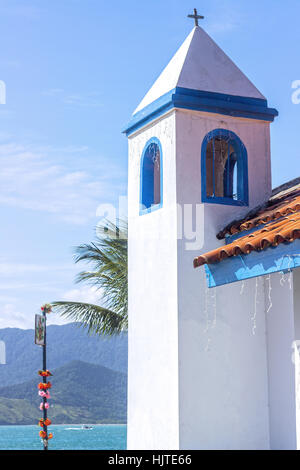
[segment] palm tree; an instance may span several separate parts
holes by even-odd
[[[102,306],[87,303],[68,301],[60,301],[52,302],[52,305],[59,314],[82,324],[82,326],[87,328],[89,333],[108,335],[119,334],[128,328],[128,288],[127,265],[127,221],[119,221],[117,225],[107,221],[99,227],[97,227],[96,238],[96,242],[81,245],[76,248],[74,258],[76,263],[81,262],[87,262],[94,268],[90,271],[84,271],[78,274],[75,282],[85,282],[99,289],[99,296],[103,302]]]

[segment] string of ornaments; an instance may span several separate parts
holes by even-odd
[[[48,377],[51,377],[53,374],[48,370],[39,370],[38,375],[43,378],[43,382],[38,383],[38,395],[44,400],[41,402],[39,407],[41,411],[48,410],[49,406],[48,400],[51,398],[49,389],[50,390],[52,386],[51,381],[47,381]],[[50,426],[52,422],[49,418],[41,418],[37,424],[42,428],[39,433],[39,436],[43,439],[44,446],[48,447],[48,440],[53,439],[53,434],[48,432],[48,426]],[[50,304],[45,305],[40,308],[44,314],[48,314],[52,312],[52,308]]]

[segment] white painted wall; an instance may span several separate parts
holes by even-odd
[[[293,286],[294,286],[293,290],[294,302],[294,311],[295,331],[295,340],[299,340],[300,342],[300,269],[298,268],[293,271]]]
[[[295,367],[295,383],[296,405],[296,419],[297,441],[297,449],[300,450],[300,269],[298,268],[293,271],[293,289],[294,311],[295,339],[294,349]]]
[[[239,296],[240,285],[233,285],[217,289],[217,325],[206,333],[206,289],[202,270],[194,271],[192,262],[194,257],[223,243],[217,241],[215,235],[232,219],[243,216],[250,208],[207,204],[203,208],[204,245],[191,251],[186,250],[186,240],[177,240],[177,217],[176,204],[201,204],[201,147],[203,139],[208,132],[218,127],[230,129],[238,135],[247,147],[249,172],[250,206],[254,207],[269,196],[271,191],[269,123],[205,113],[180,111],[176,110],[135,134],[129,140],[129,337],[128,449],[174,449],[178,448],[223,449],[269,448],[267,375],[264,301],[257,305],[258,316],[256,334],[252,334],[251,316],[254,308],[255,280],[247,282],[248,294]],[[163,209],[139,217],[140,160],[144,146],[151,137],[160,138],[163,151]],[[211,336],[212,342],[210,352],[205,350]],[[208,300],[209,310],[213,308]],[[259,296],[263,295],[259,286]]]
[[[295,371],[295,382],[296,404],[296,431],[297,437],[296,435],[297,443],[297,450],[300,450],[300,354],[299,347],[295,342],[294,347]]]
[[[129,140],[129,174],[128,189],[129,241],[129,349],[128,384],[128,428],[127,443],[128,449],[177,449],[179,445],[178,416],[178,325],[177,302],[177,245],[175,136],[175,118],[174,112]],[[163,151],[163,209],[139,217],[140,159],[146,142],[155,135],[161,142]]]
[[[254,322],[256,280],[246,281],[241,295],[241,283],[233,284],[204,292],[204,275],[199,270],[196,274],[196,280],[191,287],[197,288],[197,295],[193,297],[199,303],[196,309],[191,300],[187,307],[182,302],[180,306],[179,332],[180,382],[179,394],[180,404],[180,448],[187,449],[269,449],[268,394],[263,281],[259,280],[257,295],[257,312],[255,334],[253,334]],[[209,327],[207,332],[207,323],[205,302],[208,308]]]
[[[242,207],[204,204],[204,242],[202,247],[187,252],[185,241],[178,241],[179,381],[180,431],[180,449],[269,449],[268,393],[264,293],[262,280],[258,284],[257,327],[253,336],[251,318],[254,313],[256,280],[250,280],[245,283],[244,295],[240,295],[241,285],[234,284],[207,291],[205,285],[203,268],[193,270],[193,257],[225,243],[216,239],[216,233],[232,220],[242,217],[249,211],[249,207]],[[201,203],[201,145],[206,134],[216,128],[230,129],[239,136],[247,148],[248,158],[250,209],[269,197],[271,189],[269,123],[197,112],[176,111],[176,142],[177,200],[179,204]],[[216,309],[216,325],[206,332],[207,314],[211,325],[215,322]],[[210,351],[205,350],[210,339]]]
[[[269,391],[270,437],[270,446],[272,450],[283,450],[296,449],[296,408],[295,385],[295,368],[292,360],[293,348],[293,342],[295,337],[294,322],[293,287],[293,278],[288,275],[284,276],[285,282],[280,282],[282,275],[278,273],[271,275],[271,293],[272,307],[267,315],[267,341],[268,363]],[[266,305],[270,305],[268,298],[269,284],[266,279]]]
[[[204,137],[211,131],[218,128],[228,129],[238,135],[246,147],[248,155],[249,197],[249,207],[241,207],[216,204],[205,204],[206,222],[205,230],[206,234],[205,248],[216,248],[216,241],[215,236],[218,230],[223,229],[230,221],[243,216],[251,209],[265,201],[271,196],[271,178],[270,145],[270,123],[263,121],[257,121],[250,119],[236,118],[210,113],[176,110],[176,150],[177,172],[177,203],[201,203],[201,148]]]
[[[208,300],[202,268],[194,271],[193,257],[224,243],[216,240],[216,233],[232,220],[241,217],[271,195],[270,144],[269,123],[202,112],[173,110],[130,137],[129,143],[129,358],[128,439],[128,448],[142,449],[211,448],[269,448],[269,440],[267,355],[263,293],[263,285],[258,285],[257,325],[255,337],[252,333],[251,316],[253,312],[256,280],[246,282],[247,294],[239,295],[240,286],[232,285],[216,290],[217,324],[214,315],[211,321],[214,328],[206,333],[207,313],[213,308]],[[264,98],[259,91],[201,28],[197,27],[192,32],[137,108],[136,113],[175,86],[249,97]],[[250,207],[201,204],[201,146],[206,133],[217,128],[229,129],[240,137],[248,151]],[[164,198],[163,209],[139,217],[140,161],[145,142],[152,137],[160,138],[163,150]],[[201,243],[187,251],[186,240],[177,240],[177,206],[200,204],[199,229]],[[205,347],[211,335],[211,350],[206,352]]]

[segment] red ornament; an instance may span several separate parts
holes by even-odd
[[[40,370],[39,369],[38,374],[43,377],[48,377],[54,375],[47,369],[46,371],[42,370]]]

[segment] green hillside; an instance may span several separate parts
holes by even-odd
[[[120,335],[110,337],[96,336],[89,336],[86,331],[79,327],[79,324],[73,323],[64,325],[51,325],[47,327],[47,365],[50,370],[56,368],[60,367],[74,360],[78,360],[90,363],[101,365],[120,372],[127,373],[127,334],[123,333]],[[0,387],[17,384],[35,378],[37,370],[41,368],[42,354],[42,349],[34,344],[34,330],[25,330],[14,328],[8,328],[4,329],[0,329],[0,340],[4,341],[6,348],[6,365],[0,364]]]
[[[0,397],[0,425],[15,424],[32,424],[39,419],[39,415],[37,407],[28,401],[20,399],[13,399]]]
[[[100,366],[79,361],[74,361],[53,371],[50,405],[49,416],[55,424],[90,423],[126,423],[127,378],[125,374]],[[0,425],[9,424],[34,424],[41,415],[39,408],[40,399],[37,386],[40,378],[37,374],[36,379],[17,385],[0,388]]]

